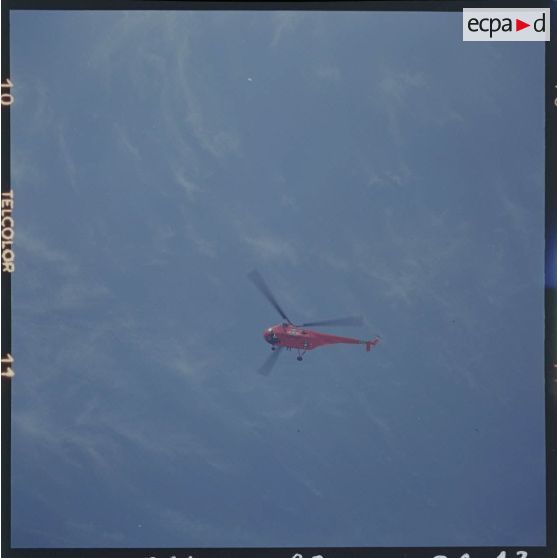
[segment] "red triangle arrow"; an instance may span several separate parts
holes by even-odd
[[[524,29],[531,26],[531,25],[519,19],[516,19],[516,31],[519,31]]]

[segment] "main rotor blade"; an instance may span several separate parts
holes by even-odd
[[[359,326],[363,325],[363,320],[362,316],[352,316],[348,317],[315,322],[312,322],[301,324],[301,327],[322,326],[328,326],[332,325],[339,326]]]
[[[283,347],[279,347],[269,355],[262,365],[258,370],[258,374],[259,373],[265,376],[269,375],[276,362],[281,351]]]
[[[257,270],[254,270],[248,274],[248,276],[254,284],[262,293],[275,308],[282,317],[291,325],[292,323],[281,308],[262,277]]]

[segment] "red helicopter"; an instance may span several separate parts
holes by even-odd
[[[348,344],[361,344],[366,346],[366,351],[370,351],[379,341],[379,337],[369,340],[364,340],[321,333],[306,329],[307,327],[336,325],[343,326],[358,326],[363,324],[362,317],[357,316],[307,323],[296,325],[292,323],[277,302],[263,278],[258,271],[254,270],[248,276],[254,284],[274,307],[285,321],[266,329],[263,334],[265,341],[269,343],[273,352],[259,369],[259,373],[266,375],[270,373],[282,349],[292,350],[296,348],[298,355],[296,360],[301,361],[304,354],[308,351],[324,345],[341,343]]]

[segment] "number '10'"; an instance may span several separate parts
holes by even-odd
[[[14,99],[13,95],[12,95],[8,93],[4,93],[0,95],[0,104],[4,106],[9,106],[13,103]],[[5,83],[0,83],[0,87],[5,88],[9,88],[13,87],[13,83],[11,82],[9,78],[7,78]]]

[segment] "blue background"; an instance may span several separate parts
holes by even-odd
[[[42,12],[11,13],[12,125],[12,184],[15,194],[17,268],[13,278],[13,353],[18,364],[13,382],[12,482],[12,543],[18,547],[544,545],[545,537],[543,325],[544,315],[544,45],[540,43],[462,43],[461,13],[185,12]],[[261,332],[281,319],[246,278],[258,267],[295,323],[363,313],[366,326],[329,332],[368,338],[379,332],[384,340],[371,354],[355,346],[326,347],[307,354],[302,364],[286,352],[268,378],[254,373],[269,353]]]

